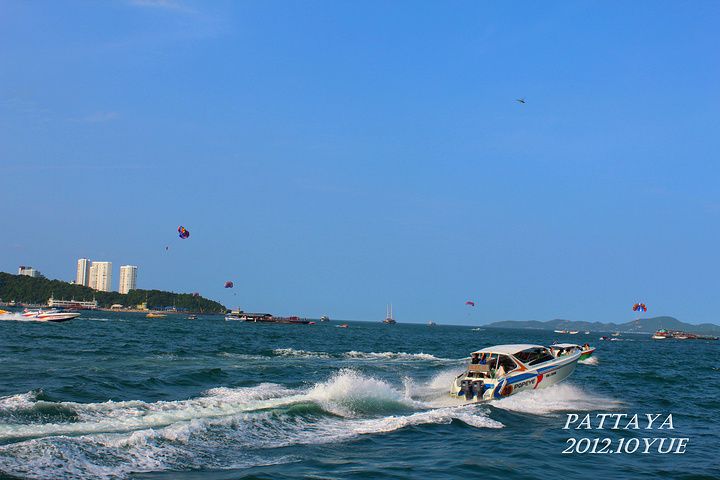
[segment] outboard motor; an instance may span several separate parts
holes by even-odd
[[[470,400],[473,398],[473,394],[472,383],[470,380],[462,380],[461,382],[461,386],[460,393],[464,393],[466,400]]]
[[[472,385],[472,392],[473,396],[477,396],[478,400],[482,398],[482,394],[484,390],[484,382],[482,381],[474,381]]]

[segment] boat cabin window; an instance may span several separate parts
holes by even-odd
[[[555,358],[546,348],[542,347],[537,347],[524,350],[516,354],[515,355],[519,360],[527,365],[534,365],[552,360]]]
[[[518,365],[510,356],[501,354],[486,354],[483,359],[484,363],[478,364],[471,363],[468,367],[468,371],[467,376],[470,378],[496,378],[498,374],[502,375],[516,369]]]
[[[498,370],[501,366],[505,373],[510,372],[518,367],[515,361],[512,360],[512,358],[506,355],[500,355],[498,362]]]

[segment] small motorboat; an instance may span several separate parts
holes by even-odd
[[[556,343],[550,346],[551,351],[556,358],[562,356],[577,352],[581,352],[580,360],[584,360],[590,358],[594,352],[595,348],[586,343],[585,345],[581,346],[576,344],[566,343]]]
[[[342,325],[338,325],[335,327],[340,328],[347,328],[350,326],[347,324],[340,324]]]
[[[554,330],[554,333],[565,334],[569,333],[568,332],[567,330]]]
[[[147,314],[146,313],[146,318],[165,318],[166,316],[167,315],[159,312],[151,312]]]
[[[579,331],[569,331],[568,334],[573,335],[575,335],[579,333]]]
[[[324,315],[320,317],[320,321],[323,322],[329,322],[330,320],[330,318],[328,316]]]
[[[51,322],[64,322],[79,317],[81,313],[71,312],[66,312],[55,309],[45,310],[40,309],[38,310],[29,310],[25,309],[22,314],[23,317],[33,320]]]
[[[455,397],[461,397],[470,402],[479,402],[506,397],[520,392],[549,387],[562,381],[574,372],[581,355],[580,351],[557,357],[547,347],[529,344],[510,344],[493,346],[471,353],[471,362],[465,372],[456,377],[451,385],[450,394]]]
[[[197,320],[198,317],[195,315],[189,315],[187,318],[187,320]]]
[[[427,324],[428,327],[433,327],[437,325],[436,323],[432,321],[428,321]]]
[[[614,338],[615,337],[621,336],[621,333],[619,332],[614,332],[611,334]]]
[[[668,330],[664,329],[660,329],[655,332],[651,338],[656,340],[660,340],[670,338],[674,337],[673,336]]]
[[[599,339],[599,340],[604,341],[610,340],[610,337],[606,336],[601,336]]]

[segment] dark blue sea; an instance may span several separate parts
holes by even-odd
[[[559,338],[554,332],[403,324],[390,326],[375,322],[350,322],[346,330],[336,321],[308,326],[226,322],[220,317],[147,319],[137,314],[86,312],[79,319],[60,324],[0,320],[0,478],[286,479],[402,479],[653,478],[698,479],[720,478],[720,342],[667,340],[653,342],[648,335],[625,335],[618,341],[598,341],[602,332]],[[447,394],[452,377],[461,371],[471,350],[502,343],[536,343],[548,345],[555,339],[597,345],[594,359],[580,365],[566,383],[480,405],[465,405]],[[673,429],[642,429],[564,430],[567,414],[618,414],[672,414]],[[610,439],[611,450],[632,439],[689,438],[685,453],[660,453],[656,450],[613,453],[565,453],[571,438]]]

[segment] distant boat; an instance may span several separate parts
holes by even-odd
[[[388,324],[396,324],[397,322],[393,319],[392,314],[392,306],[391,304],[387,306],[386,311],[386,318],[383,322],[383,323]]]
[[[427,326],[431,327],[436,326],[436,323],[432,321],[428,321],[427,324]]]
[[[586,335],[591,333],[589,332],[591,331],[585,331],[584,334],[586,334]]]
[[[187,318],[187,320],[197,320],[198,317],[195,315],[189,315]]]
[[[568,331],[570,332],[566,332],[569,333],[571,335],[575,335],[579,333],[579,331]]]
[[[620,332],[613,332],[611,335],[614,337],[616,337],[621,336]]]
[[[336,325],[337,328],[347,328],[349,327],[348,324],[339,324],[341,325]]]
[[[555,333],[565,334],[569,332],[566,330],[554,330],[554,334]]]
[[[650,338],[657,340],[672,338],[672,335],[668,330],[664,329],[660,329],[655,332],[655,334]]]
[[[165,318],[166,316],[167,315],[162,313],[156,312],[151,312],[147,314],[146,313],[146,318]]]
[[[320,319],[321,322],[329,322],[330,320],[330,318],[328,316],[324,315],[325,316],[321,316]]]
[[[39,321],[56,322],[64,322],[78,317],[81,313],[68,313],[55,309],[45,310],[41,309],[37,310],[31,310],[25,309],[22,314],[23,317]]]

